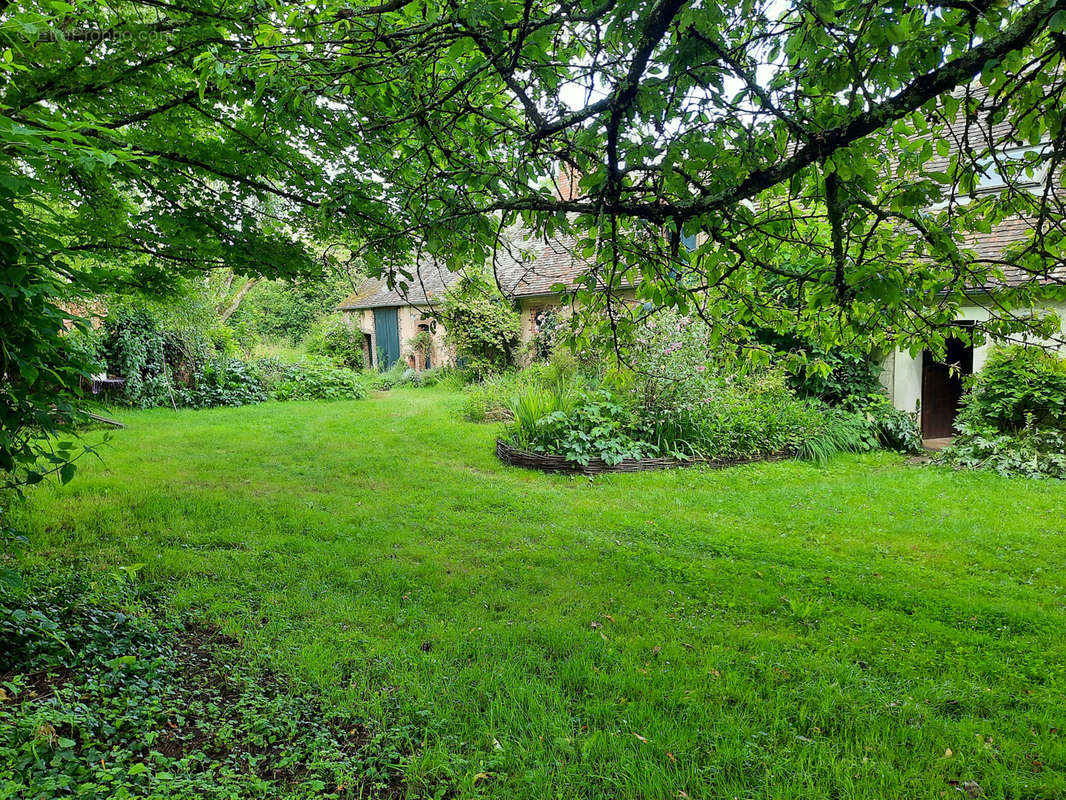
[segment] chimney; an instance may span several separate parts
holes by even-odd
[[[579,170],[564,162],[560,164],[560,168],[556,182],[556,188],[561,200],[566,201],[576,200],[580,196],[581,192],[579,182],[582,176]]]

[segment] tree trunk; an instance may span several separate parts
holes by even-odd
[[[238,309],[241,303],[250,290],[263,279],[260,277],[252,277],[247,280],[237,291],[228,305],[225,310],[220,313],[221,321],[224,325],[228,320]]]

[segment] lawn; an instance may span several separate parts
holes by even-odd
[[[1066,487],[911,466],[895,455],[839,457],[827,465],[776,463],[718,471],[691,470],[575,479],[504,468],[492,456],[493,427],[456,421],[457,394],[434,390],[405,390],[356,402],[268,404],[238,409],[127,412],[100,462],[85,463],[69,486],[36,488],[15,521],[30,533],[26,562],[63,560],[93,572],[141,562],[140,579],[161,586],[170,609],[197,609],[240,640],[247,653],[322,695],[322,702],[395,742],[410,795],[515,798],[817,798],[1066,797]]]

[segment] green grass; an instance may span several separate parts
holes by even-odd
[[[30,535],[28,562],[74,561],[91,571],[144,562],[143,578],[163,583],[174,609],[198,609],[241,640],[247,652],[320,691],[326,705],[403,739],[409,795],[516,798],[829,798],[958,797],[971,780],[989,797],[1066,798],[1066,526],[1063,485],[909,466],[889,454],[839,457],[823,467],[790,461],[716,472],[693,470],[574,479],[502,467],[491,454],[495,427],[455,421],[460,394],[418,389],[353,402],[269,404],[248,409],[126,412],[102,463],[85,464],[70,486],[36,489],[16,520]]]

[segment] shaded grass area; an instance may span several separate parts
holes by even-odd
[[[888,454],[836,458],[826,467],[788,461],[716,472],[697,469],[579,479],[501,467],[491,454],[495,427],[456,422],[461,395],[427,389],[396,391],[361,402],[270,404],[253,408],[125,413],[102,464],[87,464],[68,487],[40,489],[14,520],[31,535],[27,564],[60,560],[90,571],[143,562],[143,578],[166,585],[173,609],[205,613],[255,657],[321,693],[326,706],[397,742],[395,764],[412,796],[656,798],[661,797],[943,797],[967,791],[998,797],[1066,797],[1066,599],[1066,492],[1061,485],[913,467]]]

